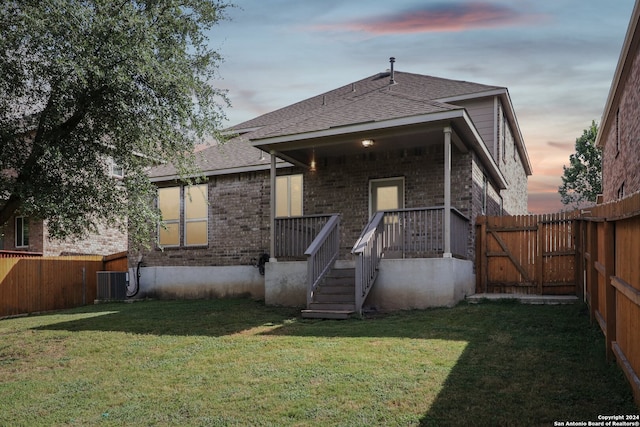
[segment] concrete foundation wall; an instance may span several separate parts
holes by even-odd
[[[250,266],[239,266],[183,267],[176,266],[172,267],[141,267],[140,288],[137,298],[180,299],[208,299],[243,296],[248,296],[255,299],[264,299],[264,276],[260,275],[257,268]],[[130,269],[130,280],[136,281],[136,274],[135,269]]]
[[[378,277],[365,303],[365,307],[384,311],[391,310],[420,309],[435,307],[453,306],[470,294],[475,293],[475,276],[473,272],[473,262],[451,258],[430,258],[428,259],[386,259],[381,261]]]
[[[431,258],[429,259],[386,259],[381,261],[379,274],[375,284],[365,303],[365,308],[388,311],[397,310],[452,306],[475,292],[475,276],[473,270],[473,262],[454,258]],[[298,306],[306,306],[306,261],[298,262],[271,262],[266,264],[265,283],[265,301],[267,305]]]
[[[264,289],[265,299],[265,304],[269,305],[280,306],[302,307],[306,306],[307,261],[295,261],[293,262],[269,262],[265,264],[265,285]]]

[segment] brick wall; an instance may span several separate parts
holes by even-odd
[[[144,266],[166,266],[170,265],[189,266],[213,266],[248,265],[262,253],[269,252],[269,171],[261,171],[212,177],[208,183],[209,212],[208,217],[208,245],[200,247],[180,247],[159,249],[155,244],[153,249],[142,252]],[[184,222],[180,220],[181,236],[184,236]],[[138,253],[130,253],[131,259],[137,259]]]
[[[4,235],[3,240],[3,245],[0,249],[9,250],[15,250],[31,252],[43,252],[43,226],[42,221],[37,221],[29,218],[29,243],[28,247],[15,248],[15,215],[5,224],[2,231]]]
[[[115,227],[99,224],[97,233],[91,233],[80,239],[55,240],[50,238],[45,222],[44,230],[43,249],[44,256],[75,255],[85,254],[106,255],[127,251],[128,247],[128,239],[127,232]]]
[[[508,188],[501,191],[503,203],[503,215],[522,215],[528,213],[528,179],[521,159],[516,149],[515,141],[512,130],[507,120],[503,117],[503,125],[499,127],[503,133],[501,137],[503,151],[498,162],[499,167],[505,178],[508,184]]]
[[[404,177],[406,208],[440,206],[444,205],[444,151],[442,143],[419,148],[381,152],[366,152],[356,155],[319,159],[316,172],[300,168],[278,169],[278,175],[297,174],[302,173],[304,177],[303,211],[305,215],[338,213],[342,214],[341,229],[341,257],[348,259],[353,245],[369,220],[369,186],[372,179]],[[248,265],[262,253],[269,251],[269,171],[263,171],[214,177],[209,183],[208,190],[209,203],[209,244],[205,247],[156,248],[142,253],[145,266],[178,265]],[[461,153],[453,147],[452,170],[452,205],[470,218],[468,248],[472,260],[474,249],[474,226],[476,216],[481,214],[484,171],[473,153]],[[488,179],[487,215],[500,215],[500,194]],[[523,199],[521,189],[512,193]],[[184,235],[184,224],[181,220],[181,235]],[[526,196],[526,177],[522,186]]]
[[[366,153],[353,156],[330,158],[320,162],[316,172],[306,172],[304,178],[305,182],[304,209],[305,214],[319,214],[342,213],[341,230],[341,257],[348,258],[353,245],[369,220],[369,182],[373,179],[404,177],[405,187],[405,208],[440,206],[444,205],[444,150],[442,144],[416,149],[391,151],[380,153]],[[454,148],[452,162],[452,205],[466,215],[470,215],[472,198],[471,194],[472,184],[470,169],[471,165],[471,153],[461,154]]]
[[[127,233],[120,230],[116,227],[109,227],[102,225],[98,227],[98,232],[89,234],[81,239],[55,240],[50,238],[45,222],[39,220],[29,219],[29,246],[26,248],[15,248],[15,217],[12,217],[4,227],[4,247],[0,249],[9,250],[22,250],[30,252],[41,252],[45,256],[75,255],[84,254],[106,255],[126,251],[128,246],[127,239]]]
[[[403,176],[405,180],[405,208],[439,206],[444,205],[444,152],[442,144],[423,148],[320,159],[316,172],[296,168],[278,169],[278,175],[303,173],[304,179],[303,211],[305,215],[337,213],[342,214],[341,228],[342,232],[341,255],[345,259],[369,219],[369,180]],[[264,171],[216,177],[210,181],[208,188],[210,206],[209,211],[209,243],[206,247],[154,249],[142,252],[144,266],[181,265],[248,265],[263,252],[269,252],[269,171]],[[452,163],[452,205],[466,215],[470,215],[472,199],[471,153],[461,154],[454,148]],[[131,253],[131,259],[137,259],[138,253]],[[181,220],[181,236],[185,232]]]
[[[621,82],[618,90],[621,94],[617,105],[612,105],[609,130],[605,136],[605,145],[603,153],[603,198],[605,203],[617,199],[619,190],[624,186],[624,196],[640,191],[640,174],[637,173],[640,166],[640,122],[638,118],[640,111],[640,93],[637,89],[640,85],[640,52],[630,52],[631,68],[626,80]],[[618,125],[620,142],[618,151],[616,144],[616,111],[619,111]]]

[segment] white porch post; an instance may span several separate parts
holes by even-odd
[[[451,247],[451,153],[451,134],[452,130],[450,126],[446,126],[443,130],[444,134],[444,227],[443,231],[444,235],[444,249],[443,258],[452,258]]]
[[[275,228],[276,206],[276,196],[275,192],[276,184],[276,160],[275,151],[271,150],[270,153],[270,159],[271,163],[270,170],[270,255],[270,262],[276,261],[275,252]]]

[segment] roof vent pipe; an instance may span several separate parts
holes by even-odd
[[[390,84],[392,85],[396,83],[394,77],[394,69],[395,57],[390,57],[389,62],[390,60]]]

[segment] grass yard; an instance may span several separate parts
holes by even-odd
[[[268,307],[247,299],[203,301],[159,301],[91,306],[50,314],[0,320],[0,426],[129,426],[242,426],[253,425],[278,426],[332,425],[353,426],[434,425],[513,426],[553,425],[554,421],[596,421],[598,415],[635,414],[638,410],[619,367],[604,360],[604,340],[597,327],[591,326],[584,305],[534,306],[506,303],[462,304],[454,308],[406,312],[345,321],[301,320],[298,310]]]

